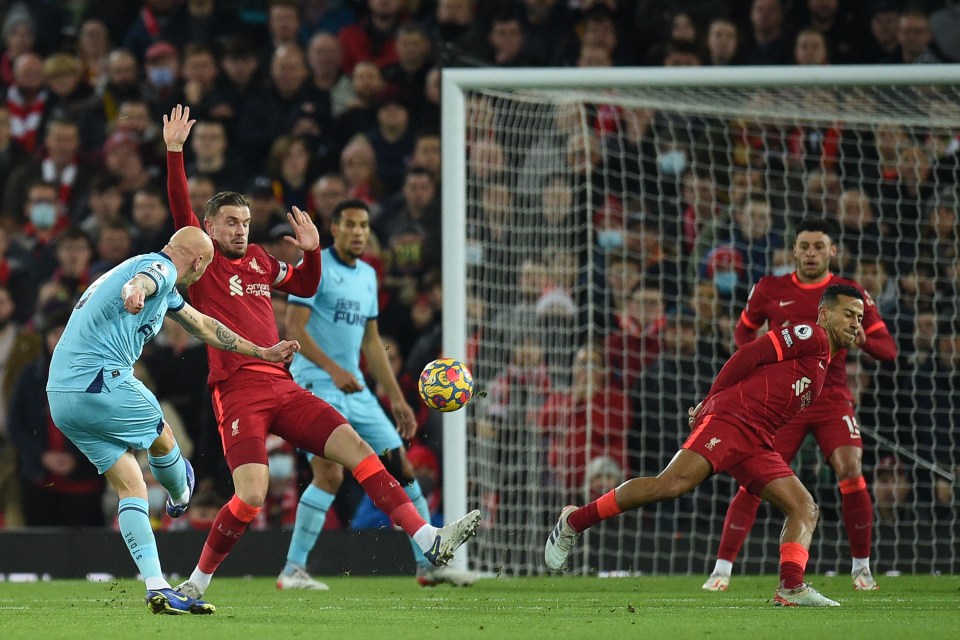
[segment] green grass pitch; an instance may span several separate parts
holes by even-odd
[[[492,640],[575,639],[597,640],[694,638],[760,640],[795,637],[803,640],[960,638],[960,576],[880,577],[882,591],[870,593],[853,592],[848,577],[809,577],[820,591],[842,603],[841,609],[784,609],[772,607],[770,600],[776,576],[735,576],[728,593],[702,593],[703,576],[611,578],[560,577],[538,578],[487,578],[471,588],[419,588],[412,578],[327,577],[330,592],[279,592],[271,578],[216,578],[206,596],[219,608],[213,616],[153,616],[143,603],[144,586],[133,578],[101,583],[64,579],[43,583],[0,583],[0,636],[5,640],[34,639],[71,639],[121,640],[150,638],[256,640],[301,638],[418,640],[484,638]]]

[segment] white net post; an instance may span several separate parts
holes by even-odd
[[[955,170],[946,159],[960,152],[960,70],[952,66],[681,69],[445,70],[443,80],[444,352],[457,358],[467,353],[479,393],[468,409],[445,417],[445,511],[449,517],[479,506],[486,516],[470,561],[478,570],[516,575],[543,573],[542,545],[562,504],[590,499],[590,481],[658,472],[687,435],[683,411],[705,393],[733,346],[730,334],[753,279],[792,265],[790,227],[805,216],[826,216],[839,222],[841,251],[833,271],[860,280],[874,296],[903,351],[894,363],[877,363],[858,354],[848,358],[850,382],[859,401],[858,421],[864,435],[864,473],[875,499],[874,565],[881,571],[960,571],[955,466],[960,469],[960,439],[953,425],[960,416],[960,385],[943,350],[958,346],[956,291],[960,285],[956,239],[924,236],[932,209],[957,210]],[[726,508],[737,486],[726,476],[717,476],[677,502],[646,508],[588,530],[572,563],[579,572],[705,572],[713,562]],[[835,478],[810,441],[803,446],[794,466],[824,510],[811,555],[812,571],[848,570],[849,557]],[[781,516],[765,506],[739,560],[740,570],[775,572]],[[586,388],[585,408],[553,402],[553,394],[573,385],[579,375]],[[754,219],[771,221],[770,231],[755,239],[746,232]],[[603,378],[593,375],[608,366],[618,374],[602,396]],[[644,325],[657,324],[652,343],[631,325]],[[712,220],[694,234],[690,227],[705,215]],[[600,343],[600,361],[582,346]]]

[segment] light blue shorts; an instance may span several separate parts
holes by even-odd
[[[363,440],[368,443],[377,455],[381,455],[387,451],[400,448],[403,443],[393,423],[388,417],[374,394],[366,387],[359,392],[347,394],[341,391],[333,385],[320,385],[314,383],[303,385],[307,390],[329,403],[343,415]]]
[[[163,426],[163,417],[157,398],[138,380],[132,377],[111,391],[104,387],[101,393],[47,391],[52,419],[56,425],[86,456],[97,468],[100,475],[109,470],[128,449],[138,450],[148,449],[161,433]]]

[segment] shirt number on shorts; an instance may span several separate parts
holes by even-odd
[[[861,437],[860,433],[860,429],[855,416],[848,415],[844,415],[842,418],[850,432],[850,437],[854,439],[858,439]]]

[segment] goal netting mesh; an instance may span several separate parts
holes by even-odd
[[[732,331],[753,283],[764,274],[792,271],[792,227],[806,216],[827,216],[839,225],[840,250],[831,270],[864,284],[900,346],[896,362],[878,362],[852,351],[847,368],[863,439],[863,470],[875,503],[874,572],[960,572],[958,529],[960,450],[960,356],[957,169],[960,146],[960,93],[956,86],[865,86],[583,89],[569,88],[465,91],[466,149],[466,250],[463,256],[445,255],[445,268],[466,268],[469,357],[480,394],[467,409],[467,502],[483,509],[486,518],[470,556],[475,569],[509,575],[543,573],[543,544],[563,504],[582,504],[632,476],[655,474],[670,460],[688,434],[685,411],[702,398],[733,348]],[[726,508],[738,487],[727,475],[718,475],[678,501],[654,505],[604,523],[584,533],[573,557],[573,571],[617,575],[628,573],[708,573],[713,564]],[[822,508],[811,551],[811,572],[849,571],[849,554],[835,475],[810,438],[793,465]],[[776,573],[782,515],[764,504],[734,571]]]

